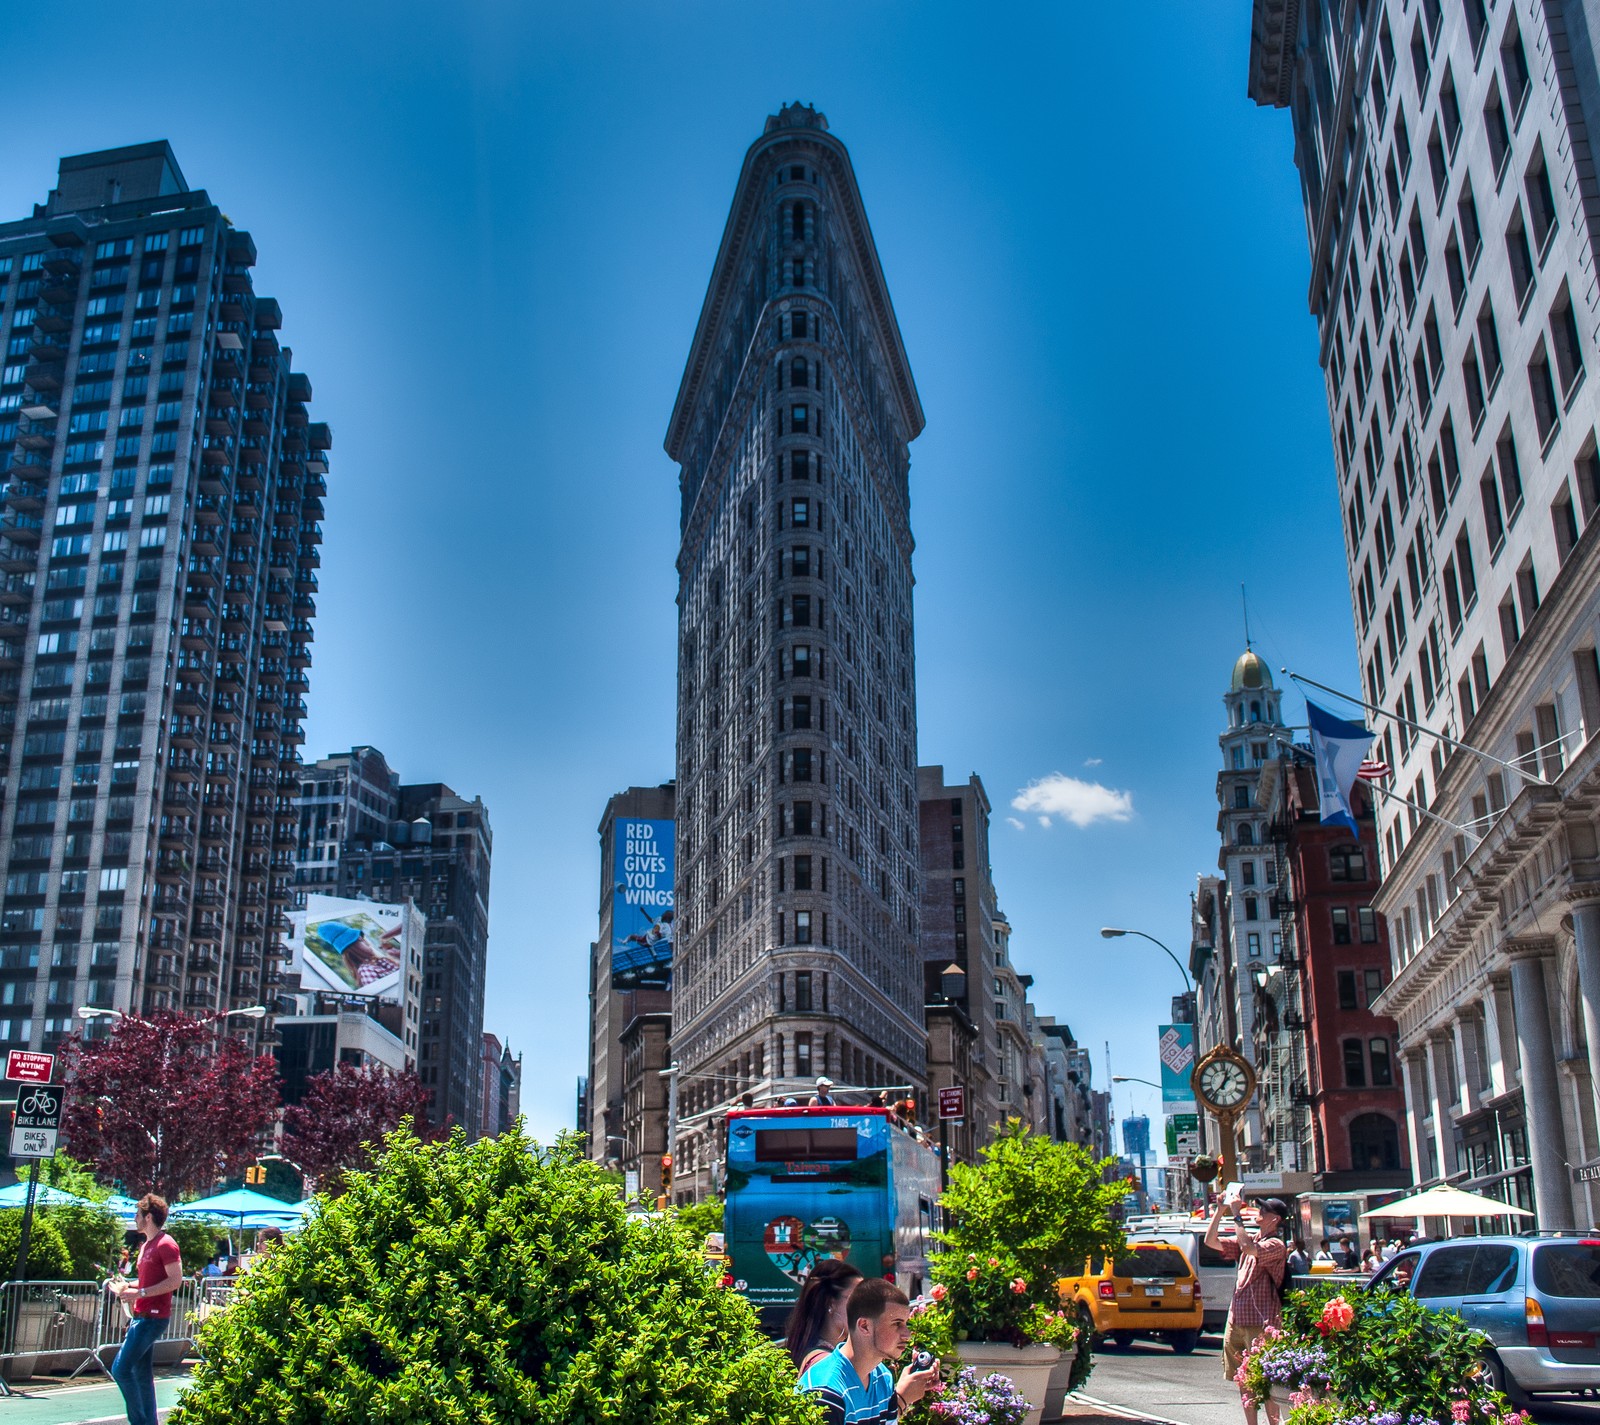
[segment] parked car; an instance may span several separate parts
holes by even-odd
[[[1204,1300],[1195,1271],[1184,1251],[1175,1243],[1162,1239],[1130,1241],[1126,1253],[1114,1258],[1098,1255],[1087,1260],[1083,1276],[1059,1279],[1058,1288],[1063,1307],[1076,1313],[1081,1327],[1098,1341],[1108,1340],[1122,1348],[1139,1336],[1165,1339],[1179,1355],[1192,1352],[1199,1341],[1204,1315]]]
[[[1432,1308],[1453,1311],[1489,1336],[1492,1346],[1485,1359],[1485,1369],[1495,1384],[1517,1404],[1534,1394],[1566,1393],[1600,1388],[1600,1238],[1564,1233],[1539,1234],[1449,1239],[1416,1245],[1390,1259],[1367,1283],[1367,1291],[1407,1291]]]

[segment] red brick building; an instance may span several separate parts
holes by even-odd
[[[1278,864],[1276,908],[1285,947],[1280,963],[1258,977],[1257,1062],[1264,1067],[1261,1087],[1264,1127],[1284,1171],[1310,1172],[1314,1193],[1360,1193],[1405,1187],[1411,1180],[1405,1131],[1404,1098],[1396,1023],[1369,1008],[1392,976],[1387,926],[1371,904],[1378,888],[1375,823],[1368,788],[1358,784],[1353,798],[1359,838],[1346,827],[1321,823],[1315,773],[1305,756],[1284,752],[1263,769],[1259,790]]]

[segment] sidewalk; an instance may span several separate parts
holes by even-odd
[[[1051,1418],[1067,1425],[1177,1425],[1177,1422],[1167,1421],[1100,1400],[1092,1396],[1075,1393],[1066,1397],[1061,1415]]]
[[[12,1388],[15,1394],[0,1399],[0,1421],[7,1425],[114,1425],[121,1425],[126,1420],[121,1393],[114,1383],[103,1379],[87,1384],[60,1385],[36,1381],[16,1384]],[[157,1374],[157,1402],[163,1416],[176,1404],[179,1392],[189,1383],[190,1374],[168,1372]]]

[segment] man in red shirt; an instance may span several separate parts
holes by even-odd
[[[1270,1326],[1277,1325],[1281,1315],[1281,1286],[1287,1266],[1287,1249],[1279,1234],[1288,1210],[1282,1199],[1267,1198],[1257,1201],[1258,1227],[1253,1233],[1242,1219],[1240,1197],[1234,1189],[1219,1199],[1205,1236],[1207,1246],[1236,1255],[1239,1267],[1223,1343],[1225,1375],[1234,1380],[1244,1355]],[[1231,1211],[1235,1227],[1235,1243],[1225,1243],[1220,1236],[1220,1220],[1224,1211]],[[1257,1409],[1240,1387],[1246,1425],[1257,1425]],[[1278,1425],[1278,1408],[1270,1401],[1265,1404],[1269,1425]]]
[[[129,1425],[158,1425],[152,1351],[167,1327],[173,1311],[173,1293],[183,1282],[180,1250],[174,1239],[163,1231],[169,1208],[164,1198],[149,1193],[138,1202],[134,1226],[146,1237],[139,1255],[136,1285],[123,1280],[112,1288],[125,1305],[129,1305],[134,1318],[110,1371],[124,1397]]]

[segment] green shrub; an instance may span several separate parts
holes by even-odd
[[[285,1425],[408,1422],[543,1422],[547,1425],[620,1425],[671,1418],[675,1425],[809,1424],[820,1419],[819,1407],[793,1394],[794,1374],[786,1356],[762,1336],[750,1305],[715,1284],[701,1257],[671,1218],[629,1220],[620,1196],[596,1166],[583,1160],[576,1137],[537,1151],[518,1131],[468,1144],[459,1130],[447,1143],[425,1145],[401,1129],[371,1173],[349,1175],[346,1191],[247,1275],[233,1303],[202,1327],[201,1365],[172,1425],[234,1425],[241,1420],[270,1420]]]
[[[676,1212],[676,1221],[690,1236],[697,1248],[702,1248],[708,1233],[724,1231],[724,1205],[720,1200],[713,1198],[706,1201],[678,1208]]]
[[[60,1233],[51,1221],[36,1210],[31,1228],[27,1273],[29,1279],[38,1281],[74,1279],[72,1258]],[[0,1211],[0,1280],[13,1280],[15,1276],[23,1210],[19,1208]]]
[[[102,1280],[115,1265],[124,1239],[124,1228],[108,1211],[96,1206],[59,1205],[44,1209],[42,1219],[36,1215],[36,1221],[47,1220],[59,1233],[68,1251],[72,1269],[70,1275],[76,1280]]]
[[[193,1275],[216,1256],[218,1242],[229,1240],[226,1226],[215,1220],[169,1216],[164,1230],[179,1246],[182,1268],[186,1275]]]

